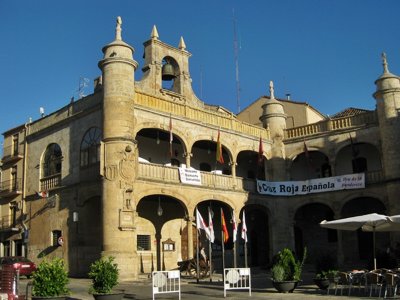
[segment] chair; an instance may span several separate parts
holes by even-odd
[[[389,273],[385,273],[384,278],[385,287],[384,298],[386,298],[388,290],[391,290],[392,292],[393,298],[396,294],[397,290],[398,280],[399,278],[397,274],[388,272]]]
[[[379,290],[379,297],[380,297],[383,284],[383,276],[379,273],[371,271],[365,274],[365,278],[366,282],[365,283],[366,290],[367,292],[369,288],[369,296],[372,297],[372,293],[374,289],[376,293],[377,290]]]
[[[349,273],[345,272],[338,272],[337,274],[338,278],[338,282],[336,286],[335,293],[336,296],[337,290],[339,287],[341,291],[341,295],[343,295],[343,289],[348,288],[348,294],[350,297],[352,286],[352,281],[350,276]]]
[[[358,294],[360,291],[365,285],[365,275],[367,271],[363,270],[361,270],[354,272],[354,271],[349,274],[351,279],[352,284],[352,288],[353,290],[357,287]]]

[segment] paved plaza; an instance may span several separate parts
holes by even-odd
[[[379,299],[379,297],[369,297],[364,294],[364,290],[360,291],[356,289],[352,291],[351,296],[331,295],[327,295],[326,291],[319,290],[312,282],[313,273],[305,273],[303,276],[303,283],[292,293],[283,294],[276,291],[273,287],[268,273],[259,272],[259,273],[252,275],[252,289],[250,297],[247,290],[237,290],[227,291],[226,299],[269,299],[273,300],[288,299],[298,300],[315,299],[322,299],[326,300],[339,299],[343,300],[358,299]],[[189,300],[217,298],[224,299],[224,291],[220,273],[216,274],[211,283],[209,279],[201,280],[197,283],[195,279],[182,277],[181,281],[181,299],[191,299]],[[121,282],[116,290],[124,292],[126,299],[133,299],[144,300],[153,298],[151,285],[152,285],[151,279],[142,274],[140,280]],[[93,296],[87,293],[91,282],[89,279],[81,279],[71,278],[69,286],[71,290],[70,299],[75,299],[92,300]],[[178,293],[173,294],[159,294],[155,295],[155,299],[178,299]],[[24,278],[20,280],[19,290],[19,294],[26,294],[26,287],[29,280]],[[400,299],[398,295],[395,299]],[[388,299],[393,299],[393,297],[388,297]],[[343,293],[348,294],[347,290]]]

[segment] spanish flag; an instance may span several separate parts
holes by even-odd
[[[222,150],[222,146],[220,140],[220,130],[218,130],[217,144],[216,155],[216,161],[220,163],[220,164],[224,164],[224,162]]]
[[[224,215],[223,209],[221,207],[221,229],[223,233],[223,242],[225,243],[227,242],[229,238],[229,234],[227,228],[225,220]]]

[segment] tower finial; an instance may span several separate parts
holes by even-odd
[[[153,28],[151,34],[151,39],[158,39],[159,37],[159,35],[155,24],[154,26],[153,24]]]
[[[116,34],[115,39],[118,40],[122,40],[121,34],[122,28],[121,30],[122,20],[120,16],[118,16],[116,20]]]
[[[179,46],[178,45],[179,49],[184,50],[186,49],[186,45],[182,36],[181,35]]]
[[[270,97],[271,99],[275,99],[274,92],[274,87],[272,79],[269,84],[270,93]]]
[[[386,54],[384,51],[381,56],[382,58],[382,62],[384,70],[384,73],[389,73],[388,68],[388,66]]]

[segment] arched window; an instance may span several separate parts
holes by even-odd
[[[62,173],[61,172],[62,162],[62,152],[60,146],[57,144],[53,143],[48,146],[44,155],[43,162],[43,177],[47,177]]]
[[[102,134],[100,129],[95,127],[91,127],[85,134],[81,143],[81,153],[80,166],[83,167],[98,163],[100,160],[100,143]]]

